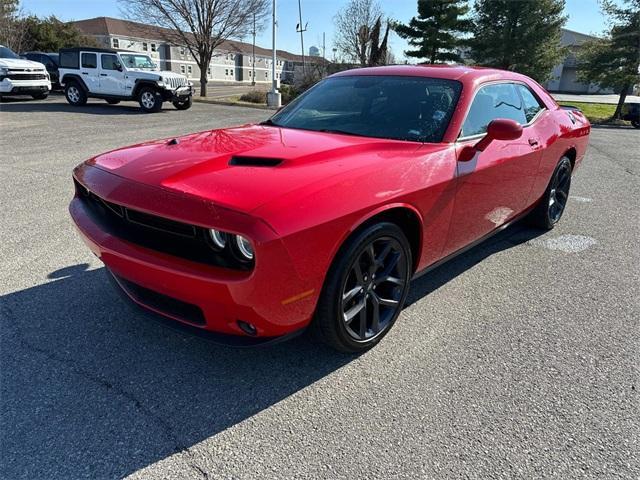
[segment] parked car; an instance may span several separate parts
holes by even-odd
[[[44,65],[49,75],[53,90],[58,90],[61,88],[59,83],[58,58],[59,57],[58,53],[32,52],[26,52],[21,55],[29,60],[38,62]]]
[[[390,66],[344,71],[325,79],[261,124],[214,130],[122,148],[87,160],[74,170],[75,196],[70,205],[70,213],[88,247],[102,260],[116,285],[130,300],[169,322],[226,342],[255,344],[293,336],[308,327],[330,346],[354,353],[372,347],[390,330],[404,305],[411,279],[434,268],[524,216],[541,229],[552,229],[563,215],[569,194],[572,173],[580,164],[586,152],[591,125],[580,111],[564,111],[538,83],[514,72],[461,66]]]
[[[624,103],[622,111],[622,119],[625,120],[630,121],[635,128],[640,128],[640,103]]]
[[[98,98],[106,100],[110,104],[116,104],[123,100],[137,100],[143,112],[159,112],[164,101],[170,101],[178,110],[185,110],[191,107],[192,103],[193,86],[184,75],[168,71],[160,71],[157,64],[146,54],[121,50],[89,48],[68,48],[60,50],[59,65],[60,82],[63,86],[66,98],[71,105],[78,106],[85,105],[88,98]]]
[[[9,95],[29,95],[35,99],[45,99],[48,95],[51,88],[50,78],[43,64],[22,58],[6,46],[0,45],[0,98]]]

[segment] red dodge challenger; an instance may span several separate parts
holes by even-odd
[[[102,260],[118,289],[153,316],[228,343],[253,345],[290,337],[309,327],[328,344],[342,351],[361,351],[375,345],[391,328],[402,309],[412,277],[431,269],[526,215],[537,226],[550,230],[560,219],[567,202],[572,173],[580,163],[587,147],[590,124],[579,111],[562,109],[541,86],[529,78],[512,72],[460,66],[389,66],[347,71],[328,77],[261,124],[222,129],[149,142],[109,152],[86,161],[74,170],[75,194],[69,210],[86,244]]]

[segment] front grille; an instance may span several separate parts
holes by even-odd
[[[83,203],[89,216],[99,227],[111,235],[134,244],[153,250],[195,262],[238,270],[249,270],[253,268],[253,264],[240,261],[232,255],[214,250],[205,228],[168,219],[129,208],[107,201],[89,191],[74,179],[78,196]]]
[[[10,74],[8,75],[3,76],[11,80],[45,80],[47,75],[43,74]]]
[[[118,282],[126,292],[139,302],[161,313],[195,324],[204,325],[206,322],[203,312],[198,306],[171,297],[141,286],[114,274]]]
[[[182,78],[170,77],[165,79],[165,81],[169,83],[173,90],[174,89],[187,84],[186,79]]]

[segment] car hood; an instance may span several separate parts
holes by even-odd
[[[45,69],[44,65],[38,62],[28,60],[24,59],[20,59],[0,58],[0,67],[5,67],[13,69],[16,68],[27,68],[34,69],[43,70]]]
[[[248,213],[276,198],[298,189],[308,189],[313,185],[339,177],[355,169],[379,172],[383,165],[413,157],[417,149],[440,149],[444,146],[289,129],[257,125],[202,132],[174,139],[154,141],[105,153],[88,161],[92,165],[133,181],[197,196],[225,207]]]

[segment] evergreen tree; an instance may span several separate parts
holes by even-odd
[[[609,1],[603,2],[603,11],[610,16],[612,25],[607,37],[584,43],[578,57],[578,79],[586,83],[595,83],[604,88],[612,88],[620,95],[617,107],[613,119],[619,119],[628,91],[636,82],[640,82],[640,0],[626,0],[622,6]]]
[[[516,71],[542,82],[550,77],[554,66],[562,62],[566,52],[560,45],[561,27],[566,23],[566,18],[563,14],[565,0],[476,0],[474,7],[474,37],[470,41],[472,59],[478,64]]]
[[[46,18],[39,18],[35,16],[31,16],[21,19],[22,28],[25,34],[24,45],[24,50],[29,50],[51,52],[55,52],[62,48],[80,46],[97,46],[97,42],[92,37],[88,37],[72,24],[63,22],[53,15]]]
[[[409,44],[417,49],[404,52],[407,56],[426,59],[431,64],[447,61],[461,62],[462,58],[457,50],[461,45],[461,36],[470,30],[472,25],[468,19],[462,18],[470,11],[466,0],[418,0],[418,16],[412,18],[408,24],[395,23],[394,28],[400,37],[407,39]]]

